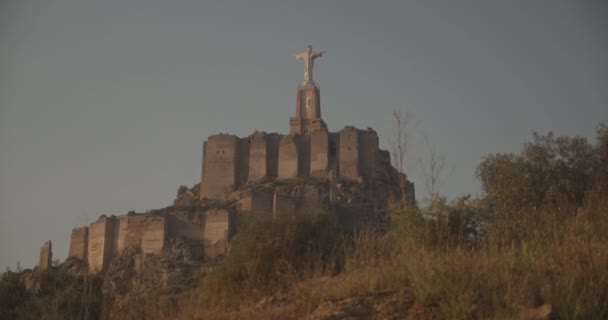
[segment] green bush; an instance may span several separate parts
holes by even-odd
[[[343,264],[344,252],[342,248],[343,238],[329,214],[314,215],[280,216],[275,218],[249,217],[238,226],[238,232],[232,241],[229,254],[221,267],[203,278],[195,295],[196,303],[204,306],[215,305],[228,305],[241,302],[240,297],[258,297],[286,290],[294,282],[304,278],[322,274],[330,274],[338,272]]]

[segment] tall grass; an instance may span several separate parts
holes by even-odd
[[[350,235],[340,234],[327,218],[269,221],[252,221],[235,239],[225,266],[204,278],[196,290],[188,294],[184,305],[188,316],[220,314],[231,308],[251,307],[264,296],[286,294],[298,303],[294,308],[305,313],[324,300],[337,299],[389,290],[407,289],[413,293],[417,303],[431,307],[438,318],[459,319],[520,318],[522,310],[548,303],[565,319],[607,319],[608,313],[608,222],[602,219],[603,211],[573,212],[569,215],[537,214],[543,220],[515,226],[516,221],[508,221],[510,227],[486,226],[484,235],[476,225],[481,220],[485,210],[470,200],[446,206],[431,219],[421,218],[426,214],[417,209],[393,210],[392,227],[388,232],[382,232],[372,226],[367,226]],[[483,216],[487,223],[500,223]]]

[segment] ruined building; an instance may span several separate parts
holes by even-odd
[[[385,206],[390,197],[399,197],[404,186],[410,202],[414,201],[414,185],[390,165],[390,152],[379,149],[378,134],[372,129],[360,129],[348,127],[336,132],[331,132],[322,118],[320,92],[312,77],[314,59],[323,55],[309,48],[295,57],[305,60],[305,80],[298,85],[294,116],[289,119],[290,130],[288,134],[257,132],[242,138],[229,134],[212,135],[203,143],[202,174],[200,184],[190,189],[182,187],[173,206],[153,212],[135,213],[119,216],[103,216],[88,226],[72,229],[69,256],[78,258],[88,263],[91,273],[105,269],[110,261],[131,246],[143,254],[158,254],[177,243],[184,244],[192,257],[212,257],[225,254],[228,248],[228,241],[234,232],[235,219],[244,214],[298,214],[316,211],[331,212],[341,226],[351,229],[357,219],[375,213]]]

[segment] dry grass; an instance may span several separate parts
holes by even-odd
[[[320,259],[313,259],[309,256],[299,256],[287,261],[292,272],[281,275],[274,273],[265,275],[274,277],[273,286],[266,286],[259,282],[241,281],[236,283],[221,272],[207,278],[185,304],[185,316],[191,318],[222,319],[228,310],[242,314],[249,311],[252,319],[255,313],[269,319],[290,314],[306,315],[322,302],[389,290],[398,290],[406,288],[414,293],[417,303],[434,307],[439,317],[450,319],[499,319],[520,317],[522,309],[550,302],[564,319],[608,319],[608,247],[607,222],[592,214],[580,214],[559,218],[548,215],[544,222],[533,226],[545,229],[525,232],[536,236],[507,241],[505,233],[488,235],[474,243],[465,240],[471,237],[450,237],[449,225],[436,221],[429,222],[401,212],[395,228],[388,233],[380,233],[370,228],[357,233],[346,241],[334,239],[327,246],[337,246],[342,253],[339,272],[330,271]],[[287,303],[278,304],[275,309],[257,310],[254,305],[264,296],[283,295],[289,298]],[[441,233],[446,237],[429,236],[430,232]],[[246,258],[237,263],[249,264]]]

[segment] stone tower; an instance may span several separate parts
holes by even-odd
[[[308,83],[303,83],[299,85],[297,91],[296,112],[294,117],[290,118],[290,133],[295,134],[304,135],[319,129],[326,129],[327,127],[325,123],[321,118],[320,99],[319,89],[313,81]]]

